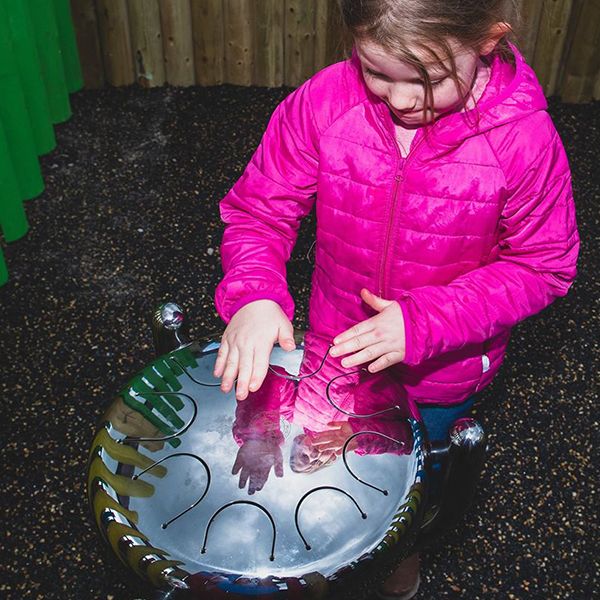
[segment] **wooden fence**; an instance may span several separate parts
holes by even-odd
[[[95,88],[108,84],[118,86],[136,83],[148,87],[168,84],[177,86],[230,84],[269,86],[296,86],[322,67],[343,57],[343,42],[336,0],[71,0],[71,4],[86,87]],[[539,76],[547,95],[559,94],[565,102],[583,102],[600,98],[600,0],[519,0],[524,26],[518,37],[520,46]]]

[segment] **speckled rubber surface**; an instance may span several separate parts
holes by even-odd
[[[96,421],[119,387],[153,357],[149,324],[150,310],[158,302],[173,298],[185,307],[193,334],[221,328],[212,304],[212,294],[220,275],[218,201],[239,174],[259,140],[269,115],[286,91],[225,86],[211,89],[110,89],[80,92],[72,97],[74,118],[57,128],[58,148],[42,160],[47,191],[26,206],[32,231],[23,239],[4,248],[11,277],[0,290],[1,330],[0,337],[1,457],[0,598],[151,599],[153,590],[133,577],[103,546],[89,516],[84,488],[86,457]],[[490,453],[473,509],[461,525],[423,555],[419,599],[591,599],[600,591],[598,539],[598,447],[600,249],[600,105],[565,106],[553,102],[552,113],[565,142],[572,164],[583,244],[579,279],[570,295],[515,330],[505,366],[478,406],[478,416],[490,434]],[[290,267],[290,283],[298,305],[297,326],[304,326],[311,268],[306,258],[313,224],[306,221]]]

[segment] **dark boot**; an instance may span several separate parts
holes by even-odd
[[[416,595],[420,584],[419,563],[419,554],[416,553],[403,560],[392,574],[384,583],[378,592],[378,596],[383,600],[410,600]]]

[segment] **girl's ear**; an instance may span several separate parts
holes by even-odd
[[[493,51],[500,40],[506,35],[512,31],[511,26],[505,22],[496,22],[490,29],[487,37],[480,48],[480,54],[483,56],[489,55]]]

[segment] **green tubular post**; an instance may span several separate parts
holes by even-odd
[[[25,100],[16,64],[8,22],[3,3],[0,3],[0,120],[4,126],[4,130],[20,192],[20,198],[33,198],[42,192],[44,185],[42,178],[29,116],[25,106]]]
[[[71,112],[65,76],[53,3],[48,0],[28,0],[41,67],[42,74],[48,97],[51,117],[54,123],[63,122],[71,116]]]
[[[0,0],[4,5],[8,18],[14,51],[20,76],[26,104],[31,123],[37,154],[39,155],[48,153],[55,147],[56,143],[45,86],[41,74],[39,61],[28,3],[21,0]]]
[[[75,34],[71,13],[69,0],[54,0],[55,14],[57,25],[67,88],[69,92],[74,92],[82,88],[83,84],[83,79],[79,59]]]
[[[0,226],[4,234],[6,241],[13,241],[18,239],[24,235],[28,229],[28,224],[20,194],[19,189],[2,123],[0,121]]]

